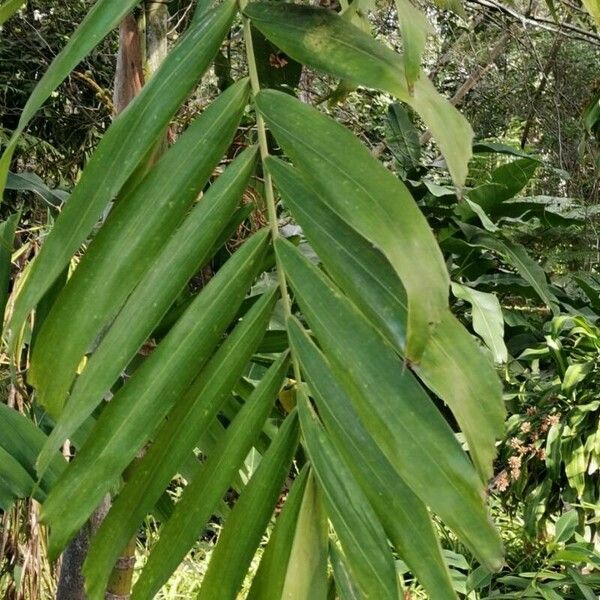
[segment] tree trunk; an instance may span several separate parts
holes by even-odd
[[[168,13],[167,5],[163,2],[156,2],[149,0],[146,4],[145,15],[146,13],[146,58],[145,73],[147,80],[155,73],[167,55],[168,47],[167,43]]]
[[[96,532],[107,513],[110,507],[110,496],[107,495],[100,506],[96,509],[88,522],[81,529],[63,553],[57,590],[56,600],[87,600],[82,572],[82,567],[87,554],[91,537]]]
[[[123,551],[112,571],[107,587],[106,600],[129,600],[131,588],[135,563],[135,552],[137,536],[133,536]]]
[[[142,51],[142,44],[137,21],[134,16],[130,14],[121,21],[119,32],[119,49],[117,57],[113,102],[116,115],[120,114],[140,91],[144,83]]]
[[[168,50],[168,42],[167,38],[168,24],[168,8],[164,1],[158,2],[147,0],[145,7],[145,56],[144,73],[146,80],[149,80],[158,69],[166,57]],[[154,162],[166,151],[171,140],[171,136],[170,127],[167,130],[155,149],[152,159]]]

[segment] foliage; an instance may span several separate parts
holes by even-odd
[[[26,137],[21,139],[16,155],[21,170],[41,170],[38,174],[55,184],[71,185],[111,120],[110,92],[112,86],[113,58],[117,38],[111,34],[85,61],[78,65],[58,92],[53,94],[44,105],[43,112],[35,117]],[[50,59],[58,53],[72,32],[73,22],[79,23],[89,8],[89,3],[75,2],[59,4],[51,2],[29,2],[20,12],[1,26],[3,43],[0,49],[0,62],[11,65],[12,69],[3,69],[0,75],[1,109],[0,135],[4,146],[11,131],[16,128],[19,116],[39,77],[48,67]]]
[[[589,518],[592,538],[597,526],[600,486],[598,471],[600,456],[598,429],[600,403],[597,399],[597,365],[600,339],[598,328],[582,317],[557,317],[546,325],[543,340],[524,349],[511,367],[511,416],[507,423],[507,438],[501,450],[499,460],[505,467],[496,480],[496,486],[504,492],[510,484],[510,494],[505,495],[508,503],[525,502],[526,526],[532,536],[543,529],[544,522],[551,516],[570,506],[577,507],[581,517],[577,528],[583,535],[585,518]]]
[[[398,172],[422,193],[421,203],[438,229],[453,280],[452,289],[457,299],[456,310],[465,316],[492,354],[496,363],[506,365],[509,418],[493,487],[503,498],[505,507],[516,513],[524,506],[524,530],[532,538],[545,535],[547,520],[573,506],[580,511],[579,533],[589,541],[594,539],[600,499],[598,494],[597,439],[599,418],[595,376],[598,352],[597,308],[598,282],[593,275],[578,273],[563,278],[561,286],[549,285],[549,275],[527,251],[514,241],[526,233],[532,240],[544,235],[539,223],[546,221],[562,227],[581,228],[584,214],[576,203],[542,198],[512,197],[528,186],[530,178],[543,165],[538,159],[504,145],[476,143],[475,151],[511,157],[493,170],[488,177],[467,191],[462,202],[451,189],[432,182],[433,169],[421,163],[419,147],[407,145],[406,140],[416,140],[408,115],[399,116],[403,109],[394,105],[389,114],[391,134],[388,141],[400,162]],[[473,225],[476,219],[483,228]]]
[[[235,598],[243,588],[250,598],[394,598],[415,592],[432,598],[501,597],[588,598],[597,583],[598,556],[592,542],[598,516],[598,404],[595,394],[597,280],[589,276],[566,277],[559,285],[541,259],[546,227],[580,232],[590,213],[583,202],[535,193],[537,182],[561,174],[543,158],[496,140],[472,142],[472,127],[421,71],[428,22],[412,4],[396,2],[403,55],[372,35],[366,2],[341,3],[341,11],[277,2],[199,4],[164,62],[130,106],[102,134],[69,195],[24,170],[19,155],[25,129],[72,71],[137,3],[98,0],[32,92],[0,160],[0,177],[8,190],[33,192],[44,201],[54,220],[43,244],[14,287],[5,324],[14,384],[30,395],[27,417],[2,404],[0,504],[10,510],[16,498],[36,498],[49,531],[49,557],[58,557],[108,493],[113,505],[91,543],[84,570],[89,598],[103,598],[122,550],[140,535],[149,539],[131,598],[153,598],[192,552],[204,552],[217,524],[219,534],[195,594],[200,598]],[[320,99],[340,100],[363,84],[377,105],[389,102],[387,145],[392,173],[339,120],[341,110],[298,101],[296,92],[315,69],[330,90]],[[177,141],[160,157],[155,147],[213,63],[219,92],[199,116],[188,112]],[[495,511],[501,534],[492,526],[484,500],[505,415],[497,373],[503,369],[513,393],[494,486],[505,504]],[[7,291],[18,212],[3,223],[0,283]],[[514,528],[523,547],[515,560],[504,509],[518,522],[520,499],[527,499],[524,521]],[[427,145],[414,123],[420,118],[437,145]],[[68,463],[57,450],[65,445],[76,453]],[[505,541],[510,572],[501,568]],[[520,568],[533,547],[530,571]],[[595,119],[588,117],[588,134],[595,133]],[[210,265],[208,281],[197,276]],[[543,536],[553,521],[553,538]],[[266,213],[267,228],[256,227]]]
[[[450,570],[454,588],[461,596],[471,600],[485,600],[495,598],[510,600],[527,597],[556,599],[563,598],[572,599],[591,598],[598,585],[598,570],[600,555],[591,543],[585,541],[575,531],[577,516],[574,510],[566,513],[555,523],[555,532],[542,541],[528,538],[523,531],[523,521],[518,515],[508,517],[499,506],[494,505],[494,518],[500,529],[507,552],[506,559],[507,563],[500,573],[492,573],[476,563],[467,551],[451,539],[443,553]],[[398,567],[412,598],[427,598],[422,589],[413,581],[405,564],[399,562]]]

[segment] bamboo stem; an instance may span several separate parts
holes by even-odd
[[[117,61],[113,99],[115,115],[120,114],[139,92],[144,84],[144,79],[140,36],[137,19],[130,13],[121,21],[119,32],[119,51],[117,57]]]
[[[111,573],[107,587],[106,596],[106,600],[128,600],[130,595],[135,563],[135,553],[137,536],[133,536],[121,554]]]

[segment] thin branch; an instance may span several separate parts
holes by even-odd
[[[526,16],[511,8],[498,3],[493,0],[468,0],[468,2],[494,10],[503,13],[524,24],[526,24],[575,39],[600,46],[600,35],[567,23],[557,24],[554,21],[532,16]],[[571,32],[571,35],[567,35],[566,31]]]
[[[536,115],[536,108],[541,97],[544,92],[547,85],[550,72],[556,60],[564,38],[563,36],[557,36],[554,41],[548,58],[546,63],[542,70],[542,77],[530,103],[530,109],[523,131],[520,143],[521,149],[525,148],[534,119]]]
[[[510,30],[503,34],[497,43],[488,53],[484,61],[477,65],[475,69],[467,79],[456,91],[449,102],[454,106],[459,106],[468,94],[480,81],[488,72],[493,66],[496,60],[504,50],[511,35]],[[431,132],[428,130],[420,136],[420,141],[421,145],[425,144],[431,139]]]

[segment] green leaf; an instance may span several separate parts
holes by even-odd
[[[252,21],[253,25],[287,54],[299,62],[326,72],[353,83],[386,90],[404,96],[408,96],[408,88],[400,56],[348,21],[333,12],[317,7],[280,2],[252,2],[245,7],[244,12]]]
[[[531,258],[523,246],[498,235],[492,235],[477,228],[472,227],[473,234],[469,236],[469,244],[486,248],[498,253],[509,263],[513,266],[522,277],[527,280],[538,295],[550,309],[556,310],[558,301],[550,289],[543,269],[535,260]]]
[[[24,6],[27,0],[7,0],[0,5],[0,26],[15,14]]]
[[[583,495],[585,488],[585,477],[588,461],[585,451],[585,447],[580,438],[573,438],[568,445],[568,452],[563,448],[563,457],[565,468],[565,472],[567,476],[570,487],[577,492],[578,498]]]
[[[597,26],[600,26],[600,5],[598,0],[582,0],[583,4],[595,21]]]
[[[563,513],[556,522],[555,526],[554,543],[563,543],[569,541],[577,529],[579,522],[578,512],[574,509]]]
[[[484,215],[494,214],[498,217],[505,216],[503,204],[506,200],[510,199],[511,195],[503,184],[487,182],[480,185],[468,191],[467,196],[473,205],[479,206]],[[469,204],[469,208],[463,204],[458,204],[454,210],[456,214],[466,219],[471,216],[471,211],[475,213],[475,207]]]
[[[309,384],[312,396],[316,401],[321,419],[334,445],[340,453],[375,511],[389,539],[434,600],[456,599],[447,569],[443,560],[438,539],[426,507],[412,492],[378,448],[375,442],[365,429],[344,392],[332,376],[330,366],[296,320],[292,318],[288,323],[291,344]]]
[[[0,507],[5,511],[9,509],[15,499],[32,497],[39,502],[43,502],[47,493],[66,466],[66,462],[61,454],[57,452],[53,455],[50,467],[45,475],[40,481],[36,481],[35,461],[46,436],[29,418],[0,402]]]
[[[454,316],[448,311],[443,321],[436,329],[420,363],[414,367],[416,373],[429,389],[446,402],[453,413],[465,436],[470,454],[483,482],[487,482],[492,475],[493,460],[496,455],[496,439],[500,439],[503,435],[506,412],[502,396],[502,387],[490,358],[484,354],[472,336]]]
[[[539,522],[543,517],[546,512],[547,506],[547,502],[553,482],[548,479],[543,479],[542,483],[529,492],[525,502],[523,513],[523,519],[525,527],[525,531],[531,535],[537,533],[539,529]]]
[[[24,285],[16,299],[11,324],[13,336],[17,335],[27,315],[69,262],[109,203],[118,193],[127,180],[163,133],[171,118],[197,82],[210,63],[230,27],[236,8],[235,0],[226,0],[223,4],[208,13],[191,27],[179,43],[169,54],[157,72],[143,88],[134,101],[114,121],[104,136],[83,172],[82,176],[32,264]],[[114,2],[97,3],[91,14],[94,20],[98,14],[104,19],[101,3],[116,6]],[[118,2],[118,15],[126,14],[119,9],[133,6],[136,2]]]
[[[310,186],[297,170],[276,159],[268,159],[268,165],[286,206],[291,212],[320,258],[327,272],[378,330],[382,333],[401,355],[405,354],[406,308],[406,292],[391,266],[382,254],[336,215]],[[480,349],[474,339],[447,310],[441,322],[433,332],[420,362],[413,367],[425,384],[447,403],[465,434],[474,461],[484,481],[489,479],[495,454],[495,440],[504,434],[504,409],[500,384],[491,361]]]
[[[387,143],[392,153],[399,164],[405,171],[412,170],[420,164],[421,149],[418,132],[412,122],[407,110],[400,103],[393,103],[388,107],[387,118],[388,134],[386,138]]]
[[[406,350],[406,331],[407,309],[406,292],[396,273],[383,254],[340,217],[310,186],[304,176],[296,169],[276,158],[268,158],[267,165],[286,207],[300,226],[328,273],[362,311],[403,355]]]
[[[506,188],[508,197],[513,197],[523,189],[533,176],[536,170],[539,166],[539,161],[529,157],[527,158],[521,158],[502,165],[494,170],[491,175],[491,179],[492,183],[501,184]]]
[[[466,589],[467,595],[473,591],[478,591],[491,584],[492,580],[492,574],[488,569],[483,566],[479,566],[468,573],[466,584]]]
[[[435,5],[444,10],[448,10],[454,12],[465,20],[467,19],[463,4],[461,0],[434,0]]]
[[[35,466],[35,462],[39,452],[45,441],[46,435],[28,417],[0,402],[0,446],[28,472],[32,479],[37,480]],[[66,466],[66,462],[60,452],[55,452],[51,457],[50,467],[42,479],[36,483],[44,492],[50,490]]]
[[[305,492],[309,478],[309,464],[307,462],[295,479],[276,522],[260,561],[258,569],[252,581],[252,585],[246,600],[280,600],[283,596],[282,591],[284,587],[296,534],[297,532],[302,536],[304,532],[297,527],[300,513],[304,500]]]
[[[4,448],[0,446],[0,506],[4,511],[8,510],[16,499],[25,498],[29,497],[34,492],[35,484],[34,480],[24,467],[8,452]],[[35,496],[38,501],[42,501],[46,495],[39,489]]]
[[[323,504],[322,495],[315,483],[313,474],[307,463],[294,483],[277,520],[255,576],[247,600],[279,600],[283,598],[293,598],[299,600],[326,598],[327,581],[328,523]]]
[[[553,552],[550,557],[551,563],[587,563],[589,562],[595,564],[596,566],[600,566],[600,556],[594,551],[584,544],[571,543],[566,545],[563,549]]]
[[[440,320],[448,302],[448,273],[441,252],[425,218],[402,182],[380,164],[348,130],[315,109],[285,94],[263,90],[256,98],[257,105],[275,136],[287,154],[336,214],[383,253],[391,263],[403,283],[408,295],[408,340],[406,354],[411,360],[418,362],[432,330]]]
[[[104,409],[86,443],[52,490],[42,509],[42,519],[51,526],[50,552],[54,557],[64,547],[93,511],[118,476],[127,466],[192,380],[211,355],[223,332],[236,314],[248,289],[262,267],[268,244],[268,232],[264,230],[254,235],[236,252],[210,281],[167,335]],[[65,513],[64,506],[69,503],[69,511]]]
[[[216,449],[185,489],[171,517],[163,526],[159,540],[149,556],[145,567],[133,590],[132,600],[148,599],[153,598],[203,531],[215,507],[227,490],[238,469],[258,436],[272,407],[288,368],[287,356],[283,355],[272,365],[227,430],[226,435],[220,439]]]
[[[15,499],[15,494],[12,490],[11,486],[6,474],[2,472],[2,468],[0,465],[0,509],[6,512],[10,510],[14,503]]]
[[[257,470],[243,491],[232,512],[226,521],[212,555],[198,595],[198,600],[235,600],[254,555],[280,496],[283,484],[289,473],[292,459],[298,445],[299,432],[297,416],[294,411],[287,417],[263,458]],[[301,566],[308,569],[308,576],[312,575],[310,565],[315,559],[324,570],[316,575],[326,584],[326,561],[318,555],[313,557],[301,557],[307,563]],[[312,596],[293,595],[288,597],[298,600],[302,598],[323,598],[327,588],[309,580],[301,582],[309,588],[312,582],[319,594]],[[317,535],[327,534],[326,522],[322,517]],[[321,548],[315,548],[321,551],[321,555],[327,555]],[[312,551],[315,547],[311,545],[307,548]],[[305,520],[304,525],[312,525]],[[326,539],[321,545],[326,547]]]
[[[41,197],[50,208],[56,210],[64,203],[69,196],[69,193],[63,190],[49,188],[39,176],[32,172],[25,172],[15,173],[9,172],[5,189],[17,191],[29,191],[34,193]]]
[[[349,2],[346,0],[341,0],[340,5],[341,10],[339,14],[345,19],[352,23],[367,33],[371,34],[372,28],[369,18],[369,13],[375,11],[377,8],[375,0],[360,0]],[[340,82],[341,86],[345,82]]]
[[[444,549],[443,552],[444,558],[449,567],[452,567],[456,569],[469,570],[469,564],[463,554],[458,553],[448,549]]]
[[[371,506],[353,477],[348,467],[329,440],[316,418],[303,391],[299,390],[297,396],[301,427],[305,446],[325,501],[326,510],[339,539],[355,581],[365,596],[379,599],[397,600],[399,594],[393,559],[385,534]]]
[[[595,594],[593,589],[588,585],[586,581],[586,577],[573,568],[568,568],[568,573],[583,596],[585,600],[597,600],[597,594]],[[597,21],[600,23],[600,14]]]
[[[339,594],[340,600],[363,600],[364,597],[357,588],[356,584],[353,580],[344,557],[334,544],[330,544],[330,559],[332,564],[337,593]]]
[[[0,224],[0,328],[4,321],[4,316],[9,290],[11,271],[11,265],[15,234],[21,214],[20,211],[11,216]]]
[[[594,362],[590,361],[585,363],[574,363],[569,365],[566,370],[561,383],[561,389],[566,393],[571,392],[575,386],[585,379],[588,374],[593,371],[595,366]]]
[[[328,533],[328,521],[324,505],[322,492],[318,488],[311,470],[309,475],[296,524],[294,537],[289,558],[281,597],[309,600],[326,597],[327,585]]]
[[[160,255],[129,297],[76,381],[67,402],[68,409],[63,412],[38,460],[39,470],[43,471],[47,458],[64,440],[68,438],[101,401],[138,349],[151,334],[186,283],[213,253],[217,241],[228,226],[233,211],[241,196],[255,165],[256,147],[251,147],[238,156],[210,188],[169,241]]]
[[[597,277],[589,273],[576,273],[572,278],[582,290],[589,300],[590,305],[595,312],[600,312],[600,281],[598,281]]]
[[[30,349],[35,346],[39,332],[56,299],[67,281],[69,272],[69,266],[67,266],[37,304],[35,312],[35,318],[31,332]]]
[[[276,353],[285,351],[288,347],[287,334],[285,330],[270,330],[266,332],[257,352],[260,353]]]
[[[482,207],[476,202],[472,201],[469,197],[464,197],[464,204],[458,206],[457,209],[462,209],[460,212],[456,210],[457,213],[462,216],[463,215],[467,206],[477,215],[481,223],[487,231],[491,232],[495,232],[499,231],[499,227],[495,225],[491,219],[488,216]]]
[[[252,2],[243,10],[264,35],[297,61],[353,83],[387,91],[408,104],[420,115],[438,143],[456,186],[463,187],[466,178],[468,162],[472,154],[471,148],[473,132],[465,118],[443,97],[438,93],[428,78],[423,75],[416,80],[411,94],[407,84],[407,75],[402,64],[401,56],[333,12],[317,7],[296,5],[280,2]]]
[[[269,322],[276,299],[276,288],[261,297],[249,310],[174,408],[154,438],[152,445],[127,476],[127,481],[100,527],[91,544],[84,567],[88,593],[92,597],[102,598],[112,569],[122,550],[185,460],[193,451],[198,442],[208,430],[220,409],[227,399],[259,343]]]
[[[504,340],[504,323],[501,306],[497,298],[494,294],[480,291],[453,281],[452,286],[453,295],[467,302],[473,307],[471,312],[473,327],[476,333],[480,335],[491,352],[495,363],[506,363],[508,359],[508,352]]]
[[[579,223],[594,216],[599,207],[585,208],[578,199],[550,196],[530,196],[507,200],[499,205],[492,216],[496,218],[517,219],[528,221],[536,217],[544,224],[555,226],[565,226]]]
[[[492,153],[510,155],[535,160],[541,162],[537,158],[522,150],[505,144],[493,142],[478,141],[473,144],[473,153]]]
[[[67,394],[85,352],[127,298],[138,282],[152,265],[198,196],[233,137],[247,102],[248,92],[247,80],[243,80],[227,90],[196,119],[132,192],[115,206],[55,302],[39,334],[32,355],[28,379],[38,391],[38,400],[55,419],[62,412]],[[57,353],[62,359],[56,360]]]
[[[538,590],[544,600],[562,600],[564,596],[562,596],[548,586],[541,583],[539,583],[534,586],[534,590]]]
[[[365,427],[390,462],[416,495],[442,517],[465,541],[482,562],[495,569],[501,565],[501,546],[496,533],[488,520],[483,504],[483,488],[473,468],[460,447],[447,423],[412,375],[399,361],[395,353],[385,340],[335,287],[288,242],[279,239],[276,243],[277,254],[295,294],[296,299],[332,366],[336,377],[350,398]]]
[[[42,78],[38,83],[29,98],[22,112],[17,128],[14,132],[0,160],[0,192],[3,192],[11,160],[20,136],[34,116],[51,94],[62,82],[85,56],[127,15],[138,2],[138,0],[125,0],[116,3],[111,0],[99,0],[90,9],[84,20],[70,37],[69,41],[59,54],[52,62]],[[23,5],[25,0],[19,3],[18,0],[9,0],[0,7],[0,24],[13,13],[17,4]]]
[[[562,433],[564,429],[564,424],[557,423],[551,426],[547,434],[545,451],[546,455],[545,463],[548,470],[548,474],[551,479],[556,479],[560,476],[562,457]]]
[[[426,43],[427,35],[432,34],[434,31],[425,16],[408,0],[395,0],[398,21],[399,21],[404,53],[403,57],[406,76],[407,85],[410,91],[421,73],[421,62]]]
[[[197,0],[196,5],[195,11],[193,16],[193,20],[196,21],[203,17],[205,13],[209,11],[214,5],[214,0]]]

